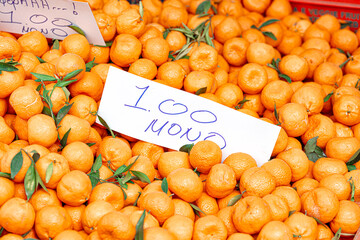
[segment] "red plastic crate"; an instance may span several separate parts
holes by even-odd
[[[327,0],[289,0],[295,12],[296,11],[302,12],[310,17],[311,21],[315,21],[319,16],[326,14],[330,14],[334,16],[339,19],[351,22],[350,26],[352,30],[357,30],[360,25],[360,0],[331,0],[333,1]]]

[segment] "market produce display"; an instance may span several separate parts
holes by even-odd
[[[349,24],[330,15],[324,15],[312,23],[305,14],[293,12],[289,0],[144,0],[132,5],[127,0],[82,0],[90,5],[106,46],[91,45],[80,29],[63,40],[47,39],[41,32],[35,31],[20,35],[2,31],[0,35],[0,240],[34,239],[47,240],[166,240],[246,240],[293,239],[312,240],[353,239],[360,225],[360,33],[350,30]],[[207,140],[186,144],[178,150],[172,150],[114,132],[97,113],[110,66],[117,68],[153,81],[203,97],[243,113],[281,127],[271,158],[261,166],[248,154],[241,152],[233,153],[222,162],[222,151],[216,143]],[[97,116],[103,127],[95,123]]]

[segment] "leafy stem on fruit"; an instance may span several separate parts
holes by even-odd
[[[307,156],[310,161],[315,162],[320,158],[323,158],[327,156],[319,146],[317,146],[317,142],[318,136],[316,136],[307,141],[306,145],[304,146],[304,150]]]
[[[217,9],[212,5],[210,0],[206,0],[204,1],[198,5],[197,10],[196,8],[196,12],[195,14],[200,16],[197,17],[202,17],[210,15],[208,13],[208,12],[211,8],[213,10],[216,15],[217,13]]]
[[[251,100],[246,99],[246,95],[244,98],[244,99],[239,102],[235,107],[236,110],[237,108],[237,110],[242,108],[245,103]]]
[[[277,119],[277,124],[276,125],[280,126],[281,124],[280,120],[279,119],[279,113],[276,107],[276,101],[274,104],[274,114],[276,121]]]
[[[291,83],[292,82],[290,77],[285,74],[281,73],[279,69],[279,64],[281,60],[279,58],[277,59],[272,59],[272,61],[270,65],[268,62],[267,66],[272,68],[278,72],[279,77],[284,79],[289,83]]]
[[[174,52],[168,57],[173,60],[177,60],[188,57],[186,55],[191,51],[192,47],[192,45],[196,43],[200,44],[200,42],[204,42],[209,45],[215,48],[213,41],[213,37],[209,35],[211,24],[212,15],[209,18],[200,24],[195,28],[191,29],[184,24],[183,23],[183,27],[173,28],[169,28],[164,31],[163,34],[165,40],[167,36],[170,31],[176,31],[180,32],[184,34],[186,38],[186,43],[181,49]],[[173,56],[176,55],[175,57]]]
[[[13,60],[13,57],[11,57],[11,59],[7,61],[5,58],[0,60],[0,74],[2,74],[2,71],[11,72],[19,71],[18,70],[17,65],[21,65],[21,64]]]
[[[261,29],[264,27],[279,21],[278,19],[271,19],[263,23],[258,27],[257,27],[254,25],[251,26],[251,28],[259,30],[262,34],[276,41],[277,39],[275,35],[271,32],[267,31],[262,31]]]
[[[353,61],[353,56],[348,52],[346,52],[347,59],[342,63],[338,66],[341,68],[343,68],[349,61]]]

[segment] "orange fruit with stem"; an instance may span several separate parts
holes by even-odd
[[[62,206],[61,202],[60,201],[57,196],[56,191],[55,191],[51,189],[43,190],[45,189],[39,189],[33,194],[29,200],[29,202],[33,207],[35,211],[36,213],[44,207],[49,206]]]
[[[48,43],[46,38],[43,34],[38,31],[33,31],[26,33],[17,39],[19,44],[20,44],[22,51],[26,52],[30,52],[34,54],[38,57],[41,57],[49,48]]]
[[[186,217],[179,215],[174,215],[166,220],[163,225],[162,227],[166,229],[171,233],[178,239],[190,240],[192,239],[194,223],[192,220]]]
[[[98,233],[101,239],[102,238],[117,238],[126,240],[130,240],[134,238],[136,233],[135,226],[131,223],[129,218],[124,215],[124,214],[117,211],[113,211],[105,215],[99,220],[98,225]]]
[[[152,60],[156,65],[157,66],[159,66],[166,62],[168,59],[169,54],[170,50],[169,44],[167,42],[163,37],[154,37],[156,38],[151,38],[145,41],[145,42],[142,49],[142,57],[145,58]]]
[[[277,108],[280,108],[287,103],[289,103],[293,94],[293,91],[288,83],[284,81],[278,80],[268,82],[261,92],[261,101],[265,108],[273,111],[274,109],[275,103]]]
[[[128,72],[132,73],[141,77],[151,80],[156,76],[157,72],[157,68],[154,62],[148,59],[144,58],[136,60],[134,63],[131,64],[131,65]]]
[[[67,160],[71,171],[74,170],[79,170],[85,173],[87,173],[92,168],[94,156],[89,146],[82,142],[74,142],[69,144],[63,149],[61,153]]]
[[[279,196],[273,194],[269,194],[265,196],[264,195],[263,200],[268,204],[272,218],[272,220],[279,221],[283,221],[288,217],[289,213],[289,207],[284,199]]]
[[[341,123],[350,126],[357,124],[360,122],[360,112],[358,107],[360,103],[360,97],[352,95],[345,95],[341,97],[333,104],[333,112],[336,120]]]
[[[197,174],[192,170],[190,169],[180,168],[173,171],[169,174],[167,178],[169,189],[172,192],[178,196],[178,197],[187,202],[192,202],[197,200],[201,195],[203,191],[203,184],[201,180]]]
[[[72,98],[69,102],[69,104],[73,104],[69,111],[69,114],[73,115],[82,119],[84,119],[88,121],[90,125],[93,125],[96,119],[96,113],[98,109],[98,105],[94,99],[86,95],[81,94]]]
[[[196,206],[200,208],[202,212],[199,212],[200,217],[203,217],[207,215],[215,215],[218,213],[219,209],[217,202],[215,198],[209,195],[205,192],[203,192],[200,197],[195,202]]]
[[[43,156],[42,155],[38,161],[37,161],[35,166],[38,173],[44,184],[47,188],[55,189],[60,181],[64,175],[70,172],[68,161],[61,155],[57,153],[50,153]],[[54,165],[52,166],[53,170],[51,175],[47,182],[46,179],[46,172],[49,167],[50,164]]]
[[[328,117],[324,115],[320,114],[316,114],[314,115],[309,117],[309,126],[307,130],[301,137],[302,142],[305,144],[311,139],[318,136],[317,141],[317,145],[322,148],[324,148],[331,139],[335,137],[336,131],[335,125],[332,120]]]
[[[222,221],[221,220],[221,219],[213,215],[209,215],[196,220],[196,221],[194,225],[193,240],[208,239],[211,237],[221,240],[226,239],[227,237],[227,231],[226,227]]]
[[[241,68],[241,69],[238,76],[238,82],[237,82],[239,86],[245,93],[252,94],[256,94],[261,92],[268,82],[268,79],[266,70],[261,65],[254,63],[249,63],[245,65]]]
[[[102,200],[97,200],[87,205],[83,212],[81,221],[85,232],[89,234],[97,230],[97,225],[99,221],[102,217],[108,213],[112,212],[116,211],[115,210],[114,206],[110,203]]]
[[[16,39],[9,37],[5,36],[1,36],[0,39],[1,46],[0,51],[0,58],[3,59],[3,58],[8,59],[12,58],[16,61],[19,60],[19,59],[21,55],[21,47],[19,43]]]
[[[90,132],[90,124],[85,120],[75,116],[68,114],[60,121],[58,131],[60,139],[62,139],[67,132],[69,131],[67,142],[68,144],[74,142],[79,141],[84,142],[88,139]]]
[[[289,227],[284,223],[280,221],[272,221],[268,223],[267,223],[261,230],[257,238],[257,239],[262,240],[268,240],[283,239],[285,240],[286,239],[290,240],[293,239],[293,235]]]
[[[43,240],[51,238],[55,238],[59,234],[65,230],[69,230],[72,228],[72,224],[71,217],[63,207],[59,206],[46,206],[39,211],[36,215],[35,224],[35,230],[38,237]]]
[[[37,144],[41,145],[45,147],[49,147],[57,141],[58,134],[57,132],[57,128],[55,124],[55,122],[51,117],[44,114],[39,114],[32,116],[28,121],[27,126],[28,124],[28,139],[30,144]]]
[[[136,37],[129,34],[121,34],[116,36],[112,45],[110,49],[110,59],[117,65],[121,67],[127,67],[138,59],[139,59],[142,49],[142,45],[141,43]]]
[[[262,198],[254,196],[249,196],[239,200],[234,206],[233,215],[232,217],[234,225],[239,232],[251,234],[255,234],[259,232],[265,224],[271,221],[271,215],[269,207],[266,202]]]
[[[244,196],[253,196],[262,197],[268,194],[269,194],[275,189],[276,185],[275,178],[269,173],[264,169],[259,167],[254,167],[244,171],[240,179],[240,190],[241,192],[245,191]]]
[[[215,164],[211,169],[208,175],[206,182],[205,189],[207,193],[211,196],[215,198],[222,198],[226,196],[232,192],[235,188],[236,182],[236,176],[234,170],[232,170],[232,168],[225,164]]]
[[[89,176],[88,177],[85,173],[78,170],[73,170],[62,177],[57,186],[57,195],[60,200],[68,205],[73,206],[79,206],[85,202],[89,199],[92,188]]]
[[[130,171],[134,171],[141,172],[147,176],[151,183],[154,179],[155,175],[155,169],[150,159],[144,156],[138,155],[140,156],[135,156],[126,161],[125,165],[128,166],[133,163],[134,163],[129,170]],[[134,182],[138,184],[141,187],[145,187],[148,183],[140,181],[141,180],[134,180]]]
[[[332,191],[337,197],[339,201],[348,199],[350,195],[351,191],[351,188],[349,183],[345,177],[344,175],[338,174],[333,174],[325,177],[320,181],[319,187],[324,187]]]
[[[320,187],[305,193],[301,196],[302,206],[302,210],[310,216],[315,217],[321,221],[321,222],[326,223],[330,222],[335,217],[338,212],[339,208],[339,201],[335,193],[328,189],[323,187]]]
[[[84,76],[79,80],[69,85],[68,89],[70,92],[72,97],[74,97],[81,94],[87,95],[94,99],[96,101],[100,101],[104,86],[101,79],[96,73],[90,72],[85,72]]]
[[[103,164],[110,167],[111,169],[115,170],[126,163],[126,161],[130,159],[132,155],[131,150],[129,146],[126,142],[119,138],[105,137],[107,138],[103,138],[103,140],[100,144],[96,154],[98,157],[101,153]]]
[[[195,144],[192,148],[189,154],[190,165],[191,164],[193,168],[196,168],[198,172],[205,173],[209,173],[210,169],[216,164],[220,163],[221,161],[222,156],[222,152],[220,148],[217,144],[213,142],[208,140],[203,140],[205,141],[200,141]]]
[[[360,207],[354,202],[347,200],[342,200],[341,202],[340,200],[339,210],[337,214],[334,219],[330,222],[330,227],[333,232],[337,232],[341,227],[343,233],[351,233],[349,234],[355,233],[358,229],[360,225]]]
[[[191,166],[189,160],[188,154],[184,152],[165,152],[160,155],[160,156],[157,167],[161,176],[163,177],[167,177],[171,172],[179,168],[182,168],[191,169]]]
[[[284,128],[289,137],[296,137],[300,136],[304,134],[308,128],[308,116],[306,108],[304,105],[297,103],[287,103],[277,110],[278,118],[281,127]]]
[[[85,61],[88,59],[90,51],[90,45],[86,37],[80,34],[73,34],[68,36],[63,40],[61,45],[65,52],[68,53],[73,53],[78,55]]]
[[[215,97],[216,96],[219,98],[220,102],[226,106],[233,108],[234,107],[242,100],[243,100],[243,93],[239,86],[235,85],[237,84],[229,83],[224,83],[224,84],[217,88],[215,93]]]
[[[14,197],[10,199],[3,204],[0,209],[0,223],[3,228],[7,231],[16,234],[24,234],[29,231],[33,227],[35,219],[35,211],[31,204],[22,199]]]
[[[99,28],[101,34],[104,40],[105,41],[109,41],[113,39],[116,33],[116,19],[115,19],[105,13],[98,12],[100,13],[95,13],[94,16],[96,22]]]
[[[82,221],[81,223],[82,219],[83,213],[86,206],[85,205],[81,205],[76,207],[68,206],[69,205],[64,205],[64,208],[70,216],[71,217],[73,230],[79,231],[83,230]]]
[[[27,171],[31,164],[31,160],[27,154],[23,151],[21,151],[22,159],[23,157],[23,162],[21,167],[17,174],[14,176],[13,180],[15,183],[19,183],[23,182]],[[11,164],[14,157],[19,153],[19,149],[9,149],[6,153],[1,160],[1,171],[5,173],[11,173]]]
[[[186,76],[186,72],[181,65],[176,62],[165,62],[158,68],[158,72],[157,73],[156,78],[165,81],[166,86],[167,85],[178,89],[182,88],[184,84],[184,80]]]
[[[246,56],[248,63],[256,63],[261,65],[265,65],[270,64],[275,57],[276,55],[275,49],[270,45],[265,43],[257,43],[255,42],[250,44],[247,50],[246,55]]]
[[[229,155],[224,161],[223,163],[227,165],[233,169],[235,173],[236,180],[238,181],[244,172],[245,171],[250,168],[258,166],[254,158],[249,155],[245,153],[237,152],[239,153],[234,153]]]
[[[107,183],[100,184],[94,187],[90,195],[88,202],[91,203],[97,201],[105,201],[111,203],[117,211],[121,210],[123,208],[124,204],[124,195],[120,187],[112,183],[106,182]]]
[[[360,142],[357,138],[353,137],[335,137],[331,139],[330,139],[327,144],[326,146],[325,153],[328,157],[333,158],[335,158],[343,161],[346,162],[353,156],[358,149],[360,149]]]
[[[296,235],[296,238],[315,239],[316,239],[317,233],[317,223],[314,218],[305,215],[305,214],[298,212],[291,214],[291,216],[287,219],[286,219],[284,223],[289,227],[291,231],[294,236]]]
[[[36,90],[29,86],[23,86],[18,88],[10,94],[9,102],[12,107],[15,111],[18,116],[25,120],[27,120],[31,117],[42,112],[43,108],[43,104],[41,98],[39,94]]]
[[[342,175],[348,172],[345,162],[341,160],[332,158],[319,158],[315,163],[312,171],[314,178],[318,181],[320,181],[327,176],[334,174],[342,174]]]
[[[137,9],[130,8],[125,10],[116,18],[116,26],[117,34],[128,34],[132,35],[136,37],[140,37],[145,30],[146,24],[144,20]]]

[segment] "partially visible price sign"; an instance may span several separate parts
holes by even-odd
[[[279,133],[280,127],[274,125],[247,115],[230,108],[198,96],[148,80],[116,68],[111,67],[108,74],[98,113],[104,119],[111,129],[129,136],[165,147],[177,150],[183,145],[197,142],[203,140],[210,140],[218,144],[223,154],[223,160],[232,153],[241,152],[250,154],[257,162],[259,166],[267,162],[270,158]]]
[[[38,31],[45,35],[47,38],[62,39],[69,35],[76,33],[70,26],[75,26],[80,28],[84,31],[85,35],[91,44],[104,46],[105,44],[101,34],[88,3],[84,2],[75,2],[64,0],[0,0],[0,31],[4,31],[21,34],[33,31]]]

